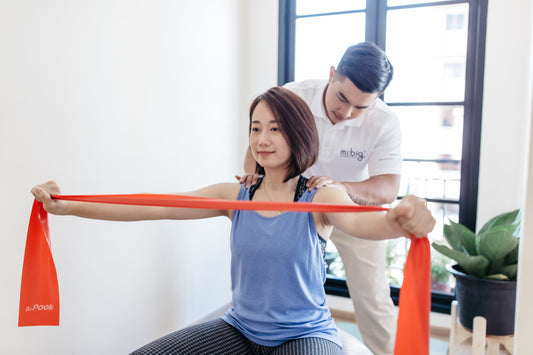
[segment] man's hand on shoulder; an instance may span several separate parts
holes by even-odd
[[[330,177],[324,176],[311,176],[308,180],[306,184],[306,185],[310,191],[314,189],[320,188],[324,186],[336,187],[342,189],[345,193],[349,193],[348,192],[345,185],[340,182],[337,181]]]
[[[340,182],[330,177],[324,176],[312,176],[307,183],[309,190],[326,186],[338,187],[348,195],[353,202],[359,205],[373,205],[377,206],[393,202],[396,198],[398,192],[400,180],[400,175],[388,174],[373,176],[366,180],[358,182]]]
[[[235,175],[235,177],[239,182],[241,184],[245,183],[245,187],[247,188],[251,186],[252,185],[256,184],[259,178],[263,177],[263,175],[252,173],[246,173],[241,176],[237,175]]]

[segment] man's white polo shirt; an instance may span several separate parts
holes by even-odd
[[[339,181],[361,181],[373,176],[385,174],[401,174],[402,159],[401,154],[401,131],[397,117],[383,101],[377,98],[369,109],[361,116],[355,119],[350,119],[333,125],[327,116],[323,103],[323,97],[327,82],[323,80],[307,80],[305,81],[288,83],[284,86],[302,97],[309,106],[314,116],[320,139],[319,157],[316,163],[305,172],[304,176],[328,176]]]

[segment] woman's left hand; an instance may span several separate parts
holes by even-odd
[[[387,220],[395,230],[406,236],[413,235],[418,238],[422,238],[432,231],[435,225],[435,220],[426,205],[426,201],[418,198],[412,195],[408,195],[402,199],[399,205],[389,210],[387,214]]]

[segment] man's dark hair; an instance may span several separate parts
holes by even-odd
[[[249,132],[250,133],[253,113],[260,102],[264,102],[270,109],[281,130],[283,136],[290,148],[291,152],[287,176],[285,177],[285,181],[301,174],[317,160],[319,147],[317,130],[313,115],[311,111],[303,99],[294,93],[287,89],[282,87],[274,87],[255,98],[250,107],[249,116],[250,121]],[[264,169],[260,165],[256,163],[256,173],[260,174],[264,174]]]
[[[349,47],[344,54],[339,63],[336,70],[336,76],[347,77],[358,88],[364,92],[369,93],[382,93],[389,84],[393,76],[393,68],[384,51],[372,42],[363,42]]]

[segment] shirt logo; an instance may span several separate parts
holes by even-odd
[[[353,150],[353,148],[348,149],[350,150],[341,150],[340,153],[340,157],[343,158],[354,158],[360,161],[364,160],[366,156],[366,151]]]

